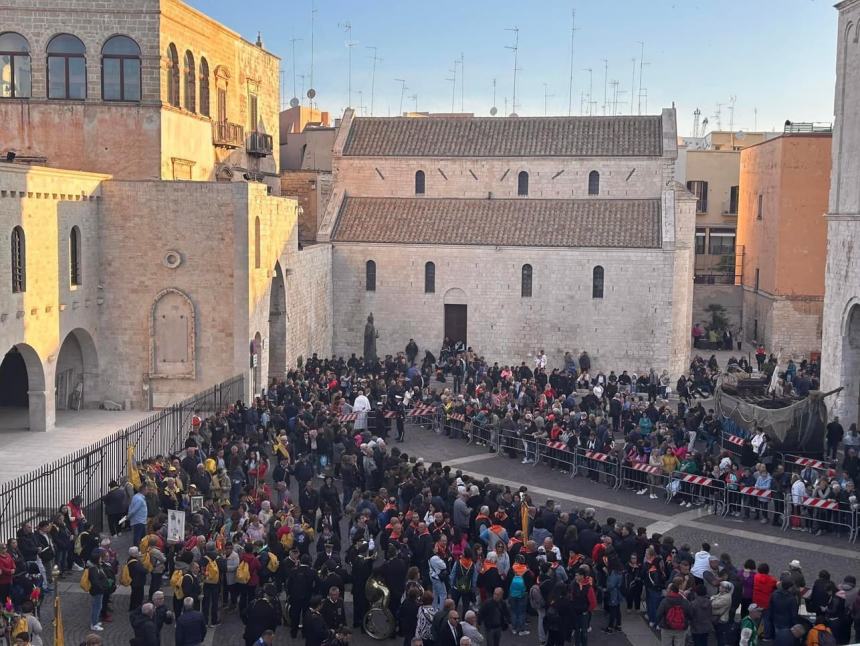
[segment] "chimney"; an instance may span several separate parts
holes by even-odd
[[[259,30],[258,33],[256,43],[255,43],[257,47],[262,49],[264,45],[261,37],[261,33]]]

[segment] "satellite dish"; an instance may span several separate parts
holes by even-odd
[[[316,94],[316,93],[315,89],[311,88],[307,90],[307,96],[310,100],[311,99],[315,98]]]
[[[490,110],[489,113],[491,116],[495,116],[498,112],[498,111],[497,107],[493,106]]]
[[[290,107],[294,108],[299,106],[300,102],[298,98],[294,97],[289,102]]]
[[[516,118],[514,117],[518,117],[518,114],[514,112],[513,112],[509,114],[509,117]]]

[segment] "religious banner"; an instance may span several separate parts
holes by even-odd
[[[184,541],[185,533],[185,512],[177,510],[168,510],[168,518],[167,539],[168,543],[181,543]]]

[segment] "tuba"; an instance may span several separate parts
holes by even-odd
[[[370,577],[365,586],[365,596],[371,607],[365,615],[363,621],[364,631],[372,638],[378,640],[385,640],[394,635],[395,627],[395,618],[388,608],[390,593],[382,581],[375,577]]]

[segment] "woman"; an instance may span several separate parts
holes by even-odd
[[[646,550],[645,557],[642,568],[642,573],[646,595],[646,608],[648,617],[649,625],[652,629],[656,626],[657,620],[657,609],[662,599],[665,586],[665,575],[663,571],[663,563],[661,558],[657,554],[653,546],[649,546]]]
[[[690,630],[694,646],[708,646],[708,637],[713,625],[713,616],[712,601],[707,595],[706,590],[704,585],[699,584],[693,589],[694,595],[691,603],[692,615],[692,620],[690,623]]]
[[[754,579],[756,574],[756,563],[751,559],[747,559],[744,563],[742,571],[740,573],[740,579],[742,588],[741,593],[741,617],[747,617],[749,605],[752,603]]]
[[[623,569],[620,560],[614,555],[608,557],[606,568],[607,566],[605,600],[605,604],[608,620],[607,626],[603,630],[604,633],[610,634],[621,630],[621,613],[620,608],[623,595],[622,594]]]
[[[434,595],[431,590],[425,590],[421,599],[421,605],[418,609],[414,637],[423,641],[424,646],[433,646],[432,631],[432,624],[436,611],[433,605],[434,601]]]
[[[60,570],[61,576],[72,569],[74,542],[72,534],[65,522],[64,514],[58,513],[54,517],[51,532],[51,536],[54,543],[56,564]]]
[[[624,567],[622,587],[622,592],[626,600],[627,612],[634,610],[638,612],[641,606],[643,588],[642,569],[637,554],[631,554],[628,562]]]
[[[28,625],[28,632],[30,636],[30,646],[43,646],[42,634],[43,630],[42,624],[35,615],[35,608],[32,601],[26,600],[21,606],[21,611],[23,616],[26,620]]]
[[[420,609],[419,600],[423,593],[423,591],[416,587],[408,588],[403,601],[398,609],[397,618],[399,634],[403,637],[403,646],[410,646],[412,640],[416,635],[416,631],[418,623],[418,616]]]
[[[15,561],[13,557],[9,552],[5,544],[0,543],[0,602],[5,603],[5,598],[10,597],[12,580],[15,573],[16,567]]]

